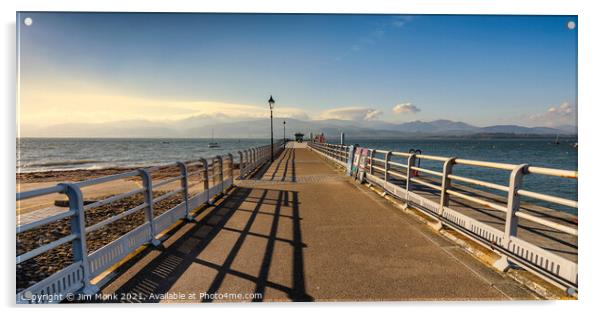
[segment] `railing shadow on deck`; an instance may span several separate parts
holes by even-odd
[[[296,182],[297,180],[296,174],[295,151],[293,148],[286,148],[278,154],[274,159],[274,163],[270,164],[265,164],[248,179],[254,180],[275,181],[281,181]],[[290,178],[286,178],[290,175]]]
[[[240,188],[236,188],[215,208],[206,210],[208,214],[199,221],[190,229],[165,248],[141,270],[114,291],[118,298],[123,294],[137,293],[137,299],[110,301],[104,302],[159,302],[159,298],[148,298],[152,293],[156,297],[169,292],[176,282],[183,277],[190,266],[197,264],[214,270],[218,273],[211,278],[208,288],[198,289],[198,293],[217,294],[225,279],[229,275],[255,283],[254,293],[261,294],[255,297],[254,301],[261,301],[267,288],[283,292],[293,301],[313,301],[313,298],[306,293],[304,269],[303,248],[306,247],[302,240],[298,192],[292,191]],[[248,236],[258,237],[268,239],[263,254],[258,249],[262,263],[257,275],[235,270],[232,266]],[[291,285],[281,284],[268,280],[276,242],[286,243],[293,248]],[[222,249],[229,254],[221,265],[198,258],[221,231],[239,233],[238,239],[230,249]],[[258,214],[273,216],[271,227],[268,235],[253,232],[251,228]],[[228,221],[238,212],[252,212],[242,229],[227,227]],[[292,220],[292,240],[278,237],[279,223],[284,216]],[[192,240],[197,242],[187,253],[177,250]],[[246,202],[255,204],[254,210],[245,210],[240,207]],[[265,205],[274,205],[273,214],[260,209]],[[291,216],[282,214],[283,207],[290,207]],[[200,302],[211,302],[212,298],[204,298]]]

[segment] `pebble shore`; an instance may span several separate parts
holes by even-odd
[[[73,261],[71,243],[67,243],[24,262],[16,266],[17,283],[16,287],[17,293],[70,265]],[[104,168],[106,169],[86,170],[48,171],[16,174],[16,183],[72,182],[76,182],[135,170],[138,168]],[[69,235],[71,231],[69,219],[65,219],[22,233],[16,233],[16,252],[17,256]],[[146,221],[145,210],[140,210],[134,213],[86,235],[88,252],[92,253],[114,240],[144,223]],[[143,194],[138,194],[106,205],[87,210],[85,220],[88,227],[142,204],[144,199]],[[180,193],[153,205],[155,218],[183,201],[183,197]],[[181,173],[177,166],[171,166],[152,171],[153,181],[177,176]],[[197,175],[188,179],[197,183],[201,180],[199,172],[201,166],[197,164],[188,167],[188,173]],[[155,198],[169,192],[161,191],[152,191]],[[110,196],[91,196],[89,200],[101,200]],[[132,177],[125,180],[132,181],[140,181],[140,177]],[[208,170],[210,179],[213,172],[211,166]],[[58,199],[54,205],[66,202]],[[234,168],[238,168],[238,164],[234,164]]]

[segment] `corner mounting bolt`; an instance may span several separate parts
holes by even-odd
[[[567,24],[567,28],[570,30],[572,30],[576,28],[576,24],[575,22],[571,20],[572,21],[568,21]]]

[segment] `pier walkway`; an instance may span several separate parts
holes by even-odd
[[[118,294],[118,301],[144,302],[255,301],[336,301],[361,300],[474,300],[537,299],[533,294],[514,281],[476,260],[458,246],[372,192],[344,175],[303,144],[290,143],[273,163],[267,164],[250,178],[237,181],[232,189],[212,206],[207,206],[195,215],[194,222],[185,222],[158,247],[148,247],[115,271],[115,277],[100,290],[104,294]],[[194,297],[177,297],[177,295],[195,293]]]

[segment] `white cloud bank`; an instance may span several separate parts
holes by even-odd
[[[317,119],[327,119],[350,120],[374,120],[378,118],[383,113],[379,110],[371,108],[357,107],[343,107],[339,108],[331,109],[324,111],[318,115]]]
[[[420,112],[421,110],[417,107],[411,103],[407,102],[409,103],[404,103],[398,104],[393,107],[393,112],[397,114],[412,114]]]
[[[576,112],[574,106],[567,102],[562,102],[559,106],[555,106],[549,107],[547,111],[543,113],[534,114],[529,117],[529,119],[532,123],[537,125],[555,127],[553,126],[568,125],[575,125]]]

